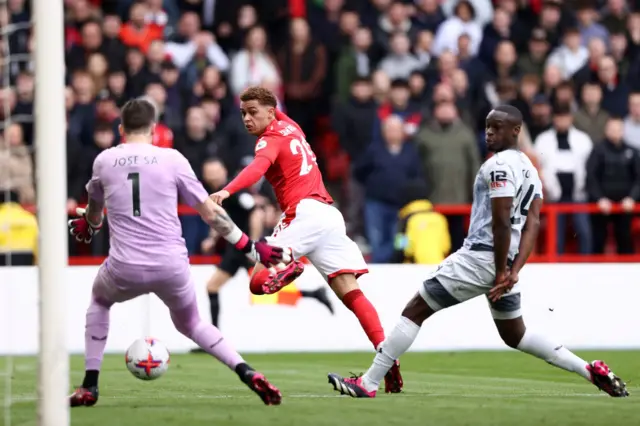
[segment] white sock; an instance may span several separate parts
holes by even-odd
[[[372,365],[363,377],[363,385],[368,392],[377,391],[380,383],[395,361],[410,348],[420,331],[420,327],[410,320],[402,316],[400,320],[391,333],[379,346]]]
[[[550,364],[565,370],[579,374],[589,381],[591,381],[591,376],[587,367],[588,363],[567,349],[562,345],[552,341],[544,336],[532,332],[527,329],[523,337],[517,347],[518,350],[532,355],[544,360]]]

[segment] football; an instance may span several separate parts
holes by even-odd
[[[126,351],[125,358],[127,369],[137,378],[143,380],[154,380],[165,374],[168,369],[170,361],[170,355],[168,350],[164,344],[155,338],[149,337],[136,339]]]

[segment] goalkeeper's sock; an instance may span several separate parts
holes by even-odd
[[[343,304],[355,314],[367,336],[375,348],[383,341],[385,337],[383,328],[376,310],[360,289],[355,289],[345,294],[342,300]]]
[[[406,317],[401,317],[399,322],[388,337],[377,349],[377,353],[371,366],[367,372],[363,375],[363,385],[368,392],[377,391],[380,383],[383,379],[396,360],[409,349],[415,340],[421,328]]]
[[[218,321],[220,308],[219,301],[219,294],[217,293],[209,293],[210,309],[211,318],[211,322],[214,326],[218,327]]]
[[[587,367],[589,363],[574,354],[563,346],[540,334],[538,334],[527,329],[517,347],[518,350],[530,354],[543,360],[550,364],[565,370],[579,374],[591,382],[591,374]]]
[[[109,308],[104,304],[100,303],[93,297],[86,314],[85,341],[85,370],[99,370],[101,366],[103,358],[109,330]]]
[[[98,383],[99,371],[97,370],[88,370],[85,372],[85,376],[82,385],[83,388],[88,389],[94,386],[98,387]]]

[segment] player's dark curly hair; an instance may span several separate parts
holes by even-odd
[[[254,100],[258,101],[261,105],[273,107],[275,108],[277,105],[277,100],[275,95],[268,89],[261,87],[257,86],[253,86],[246,89],[240,96],[240,100],[243,102]]]
[[[155,108],[149,101],[142,99],[131,99],[121,108],[121,117],[123,129],[125,134],[142,133],[148,133],[155,120],[156,113]]]

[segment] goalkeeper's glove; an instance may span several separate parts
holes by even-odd
[[[68,221],[69,230],[71,235],[74,236],[77,241],[89,244],[94,236],[102,227],[102,220],[98,225],[91,224],[86,216],[86,209],[82,208],[76,208],[76,215],[80,217]]]

